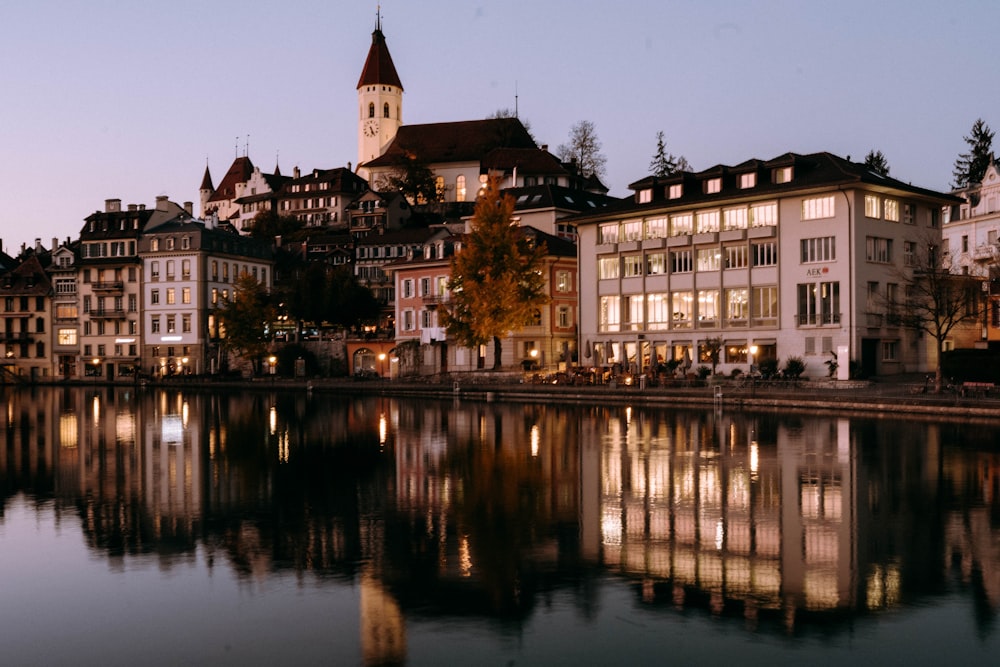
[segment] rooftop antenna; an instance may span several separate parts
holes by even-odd
[[[380,4],[381,3],[377,4],[376,25],[376,29],[377,31],[381,31],[381,19],[380,8]]]
[[[247,134],[246,137],[245,152],[244,157],[248,157],[249,150],[249,146],[250,134]]]
[[[239,137],[237,136],[235,137],[234,150],[234,157],[237,158],[239,157],[238,148]]]
[[[518,118],[518,94],[517,81],[515,81],[515,105],[514,114],[515,118]]]

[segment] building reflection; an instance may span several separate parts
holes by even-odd
[[[130,555],[154,558],[164,565],[193,559],[201,548],[210,567],[227,566],[251,584],[282,572],[358,583],[362,652],[368,665],[405,662],[408,624],[417,618],[470,617],[518,627],[557,589],[584,610],[598,604],[591,581],[609,573],[633,583],[638,601],[650,611],[688,609],[741,620],[751,630],[790,633],[814,626],[830,627],[938,594],[956,577],[988,621],[1000,606],[1000,460],[986,428],[979,443],[961,425],[791,416],[396,400],[268,392],[232,394],[90,387],[12,391],[2,394],[0,473],[4,500],[21,493],[77,516],[90,547],[124,568]]]

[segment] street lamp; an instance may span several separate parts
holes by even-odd
[[[100,373],[100,364],[101,360],[97,357],[92,358],[93,370],[93,374],[95,378],[95,384],[97,383],[97,379]]]
[[[381,352],[378,356],[379,364],[379,375],[384,378],[384,362],[386,358],[386,354]]]
[[[270,368],[270,374],[273,380],[274,376],[276,372],[276,362],[277,360],[275,355],[268,356],[268,361]]]

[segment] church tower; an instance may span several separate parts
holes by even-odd
[[[378,157],[395,136],[398,129],[402,124],[402,98],[403,88],[386,44],[385,38],[381,30],[381,18],[378,14],[375,29],[372,34],[372,43],[357,86],[359,108],[358,143],[358,168],[363,167],[364,163]]]

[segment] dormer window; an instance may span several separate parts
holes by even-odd
[[[748,172],[750,173],[739,174],[739,189],[746,189],[755,187],[756,183],[756,172]]]
[[[774,182],[777,184],[781,184],[791,182],[792,178],[792,167],[783,167],[774,169],[773,174]]]
[[[668,187],[668,199],[680,199],[683,193],[683,188],[682,184],[673,184]]]
[[[174,248],[174,240],[172,237],[166,239],[166,249],[169,250],[173,250]]]
[[[643,189],[638,192],[638,201],[640,204],[649,203],[652,201],[652,189]]]
[[[154,252],[159,251],[159,239],[155,238],[152,238],[150,244],[150,250]]]
[[[721,178],[715,178],[705,181],[705,194],[713,194],[721,192]]]

